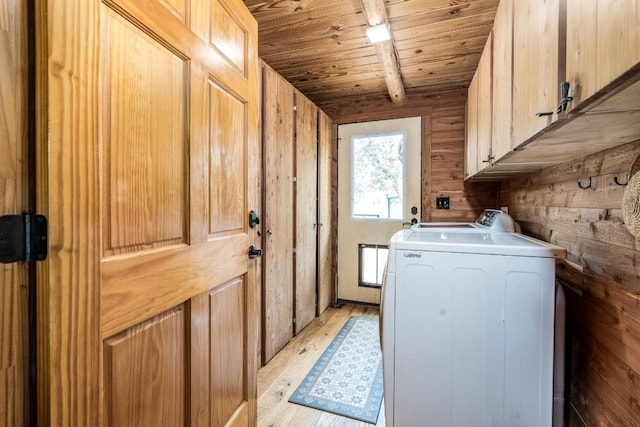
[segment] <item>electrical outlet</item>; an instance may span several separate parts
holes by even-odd
[[[449,209],[450,204],[449,199],[449,197],[437,197],[436,200],[436,209]]]

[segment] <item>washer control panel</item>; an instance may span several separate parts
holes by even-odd
[[[515,232],[515,225],[513,219],[509,215],[505,213],[500,210],[492,209],[485,209],[475,222],[478,224],[488,228],[492,231],[505,232]]]

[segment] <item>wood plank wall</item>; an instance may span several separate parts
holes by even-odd
[[[521,224],[523,232],[566,248],[568,252],[568,261],[559,265],[557,275],[559,280],[570,285],[573,290],[567,292],[567,386],[568,392],[567,427],[600,426],[640,426],[640,252],[640,240],[636,240],[624,227],[621,210],[621,204],[625,187],[615,184],[614,177],[626,182],[625,174],[636,156],[640,155],[640,140],[626,145],[534,173],[525,177],[502,182],[499,195],[500,205],[509,207],[510,213]],[[590,176],[592,184],[589,189],[579,189],[578,182],[586,186]]]
[[[332,117],[335,126],[341,124],[408,117],[421,116],[423,125],[422,180],[422,221],[473,221],[486,208],[493,208],[497,206],[497,183],[467,183],[463,182],[464,172],[464,137],[466,91],[453,91],[420,96],[410,97],[404,106],[394,106],[387,100],[368,100],[364,99],[346,104],[338,104],[325,107],[325,112]],[[435,210],[435,200],[437,196],[450,196],[450,210]]]

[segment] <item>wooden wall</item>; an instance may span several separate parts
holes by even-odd
[[[567,386],[569,399],[566,416],[568,427],[601,426],[640,426],[640,255],[638,251],[640,244],[624,227],[621,210],[621,203],[625,187],[615,184],[614,177],[625,183],[625,174],[636,156],[640,154],[640,140],[632,143],[578,160],[546,169],[518,179],[502,182],[499,197],[501,206],[508,206],[511,213],[523,228],[523,232],[566,248],[568,252],[568,261],[558,265],[557,278],[571,287],[567,294]],[[593,184],[589,189],[579,189],[578,182],[586,185],[590,176]]]
[[[350,123],[418,116],[422,117],[423,128],[422,173],[422,221],[473,221],[486,208],[493,208],[497,206],[497,185],[493,183],[467,183],[463,182],[464,172],[464,138],[466,90],[410,97],[403,107],[394,106],[388,101],[379,99],[371,101],[365,99],[347,104],[328,106],[324,111],[331,116],[335,125]],[[435,200],[437,196],[449,196],[451,208],[447,210],[435,210]]]

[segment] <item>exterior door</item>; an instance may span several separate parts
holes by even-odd
[[[0,9],[0,154],[0,216],[19,214],[28,209],[27,188],[27,111],[26,68],[26,2],[22,0],[7,0]],[[0,426],[21,426],[27,424],[29,412],[26,407],[27,377],[27,324],[28,280],[26,263],[14,263],[12,264],[0,264]]]
[[[257,25],[240,0],[148,0],[123,0],[41,1],[37,10],[38,64],[38,199],[39,211],[49,217],[50,256],[38,270],[39,302],[39,420],[42,425],[61,426],[199,426],[254,425],[256,417],[257,326],[256,261],[248,261],[248,246],[259,243],[254,230],[248,228],[248,212],[257,208],[259,196],[252,185],[258,178],[257,101]]]
[[[339,152],[338,183],[338,299],[379,304],[382,269],[386,261],[385,248],[391,236],[414,218],[420,219],[421,195],[421,117],[407,118],[350,124],[338,126],[338,148]],[[359,277],[359,266],[362,262],[364,276]],[[359,280],[366,279],[371,274],[374,280]],[[372,282],[377,279],[377,284]]]

